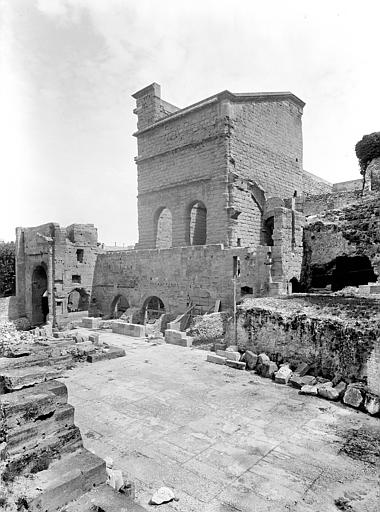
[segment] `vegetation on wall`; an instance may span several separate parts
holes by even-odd
[[[359,160],[360,169],[362,175],[365,175],[366,170],[370,162],[375,158],[380,157],[380,132],[376,132],[366,135],[356,144],[355,149],[356,155]]]
[[[4,297],[11,296],[15,294],[15,244],[12,242],[8,243],[0,243],[0,297]]]

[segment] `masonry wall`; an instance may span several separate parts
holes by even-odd
[[[172,243],[174,247],[189,245],[186,239],[189,211],[194,201],[202,201],[207,209],[207,243],[226,243],[227,218],[226,209],[227,203],[225,123],[224,116],[219,104],[214,102],[201,108],[173,118],[144,131],[137,133],[138,143],[138,156],[136,160],[138,169],[138,186],[139,248],[155,248],[155,215],[159,209],[166,207],[171,211],[173,223]]]
[[[334,185],[322,179],[315,175],[304,170],[303,173],[303,194],[322,194],[331,193],[333,189]]]
[[[303,172],[302,161],[302,108],[291,101],[270,101],[266,102],[255,102],[233,103],[231,111],[231,135],[230,156],[234,170],[237,174],[255,181],[264,188],[268,196],[291,197],[295,191],[302,193]]]
[[[206,246],[188,247],[158,250],[139,250],[99,254],[95,270],[92,296],[97,309],[105,315],[111,314],[111,304],[118,295],[124,295],[132,308],[142,308],[146,300],[152,296],[157,296],[163,301],[166,311],[175,314],[183,313],[187,308],[189,301],[202,307],[204,312],[215,305],[215,300],[221,300],[222,309],[233,308],[233,256],[239,256],[241,261],[241,275],[237,283],[238,299],[241,286],[253,286],[255,278],[255,252],[247,249],[225,249],[220,245],[208,245]]]

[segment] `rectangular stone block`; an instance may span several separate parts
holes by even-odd
[[[217,364],[224,365],[226,362],[226,358],[218,355],[211,354],[207,354],[207,358],[206,361],[211,362]]]
[[[126,354],[125,352],[122,348],[111,346],[109,348],[104,351],[97,351],[87,356],[87,361],[91,363],[93,363],[104,360],[109,360],[125,356]]]
[[[229,360],[227,358],[225,364],[230,367],[233,368],[240,370],[245,370],[246,368],[246,363],[244,362]]]
[[[138,324],[134,324],[118,321],[113,321],[112,326],[112,332],[115,333],[135,337],[145,337],[145,326]]]
[[[165,342],[169,344],[172,344],[186,347],[190,347],[192,346],[193,338],[189,336],[186,335],[186,332],[174,330],[172,329],[169,329],[165,330]]]
[[[229,360],[236,361],[240,361],[241,356],[239,352],[231,351],[217,350],[216,353],[217,355],[225,358]]]
[[[81,319],[81,326],[85,328],[93,329],[97,329],[99,328],[99,324],[101,320],[101,318],[90,317],[86,317]]]

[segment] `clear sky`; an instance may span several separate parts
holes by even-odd
[[[225,89],[235,92],[291,91],[306,102],[303,120],[304,150],[304,168],[334,182],[360,178],[354,150],[355,143],[365,134],[380,130],[380,83],[379,34],[380,2],[376,0],[273,0],[266,2],[254,0],[67,0],[0,0],[0,49],[1,53],[0,86],[0,239],[13,240],[15,226],[31,226],[53,221],[64,226],[74,222],[94,223],[99,228],[99,239],[109,244],[137,242],[136,177],[136,139],[131,135],[137,128],[132,93],[155,81],[162,85],[162,97],[181,108]]]

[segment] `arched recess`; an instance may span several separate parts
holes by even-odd
[[[155,240],[155,247],[158,249],[166,249],[172,247],[172,215],[170,211],[167,207],[161,207],[156,213],[154,218]]]
[[[275,245],[274,244],[273,238],[274,226],[274,216],[270,216],[263,222],[262,235],[262,245],[271,246]]]
[[[67,310],[69,313],[83,311],[88,311],[89,307],[89,294],[82,288],[76,288],[69,293],[67,305]]]
[[[40,325],[46,322],[46,319],[49,312],[47,287],[48,283],[47,275],[45,265],[38,265],[34,270],[32,276],[32,325]]]
[[[202,201],[193,201],[189,206],[187,211],[186,220],[186,237],[188,245],[196,246],[199,245],[205,245],[207,240],[207,209]]]
[[[364,255],[359,256],[340,256],[336,258],[336,263],[335,268],[332,274],[332,291],[337,291],[349,286],[354,286],[365,285],[371,282],[377,282],[377,275],[375,274],[370,261],[368,257]]]
[[[111,304],[111,318],[114,319],[120,318],[129,308],[130,307],[129,303],[127,299],[124,295],[120,294],[115,297],[114,298]]]
[[[143,305],[142,311],[143,309],[144,324],[148,322],[154,321],[158,319],[161,315],[165,313],[165,307],[163,301],[159,297],[155,296],[151,296],[146,299]]]

